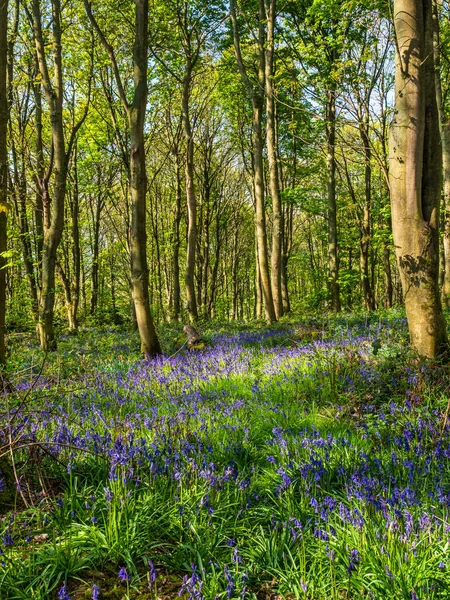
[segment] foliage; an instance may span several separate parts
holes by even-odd
[[[450,584],[448,558],[448,471],[445,467],[450,446],[450,426],[444,418],[446,370],[435,364],[420,366],[407,351],[406,322],[401,313],[309,317],[301,323],[287,319],[278,327],[215,324],[204,330],[205,348],[198,352],[174,349],[177,329],[166,331],[164,356],[149,362],[138,361],[138,337],[117,329],[91,330],[61,339],[58,354],[47,357],[42,375],[35,381],[43,357],[33,340],[13,340],[15,360],[10,367],[16,391],[3,393],[5,407],[14,418],[15,460],[21,482],[14,510],[3,520],[0,595],[4,598],[90,598],[98,585],[101,598],[141,598],[180,595],[191,598],[258,598],[261,594],[300,598],[447,598]],[[3,437],[9,432],[4,412]],[[32,505],[25,509],[21,495]]]

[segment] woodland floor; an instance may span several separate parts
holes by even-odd
[[[446,417],[450,379],[447,367],[437,364],[420,365],[408,352],[405,316],[394,311],[363,316],[341,316],[329,320],[287,321],[270,330],[261,324],[204,326],[205,348],[190,352],[174,344],[180,330],[164,328],[164,356],[148,363],[139,360],[138,336],[124,330],[88,330],[60,338],[59,350],[45,361],[31,336],[10,336],[10,375],[15,386],[3,392],[1,446],[13,440],[15,465],[21,488],[13,493],[13,511],[4,509],[0,527],[0,599],[144,599],[184,597],[194,600],[287,598],[324,599],[450,599],[450,425]],[[11,491],[4,475],[5,499]]]

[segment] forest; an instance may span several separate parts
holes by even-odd
[[[443,0],[0,0],[0,600],[397,600],[448,600],[450,596],[450,341],[450,3]]]

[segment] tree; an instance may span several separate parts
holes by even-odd
[[[264,192],[263,138],[262,129],[264,90],[265,78],[265,13],[264,0],[259,0],[258,24],[257,31],[258,59],[256,81],[251,81],[242,56],[241,44],[236,11],[235,0],[230,0],[230,16],[232,24],[235,54],[238,68],[252,106],[253,146],[253,168],[254,172],[253,185],[253,190],[255,201],[255,207],[257,254],[260,282],[263,296],[266,319],[270,322],[276,321],[276,316],[273,299],[273,295],[269,270]]]
[[[439,124],[435,88],[435,70],[433,46],[432,0],[394,0],[394,23],[396,42],[395,110],[390,135],[390,177],[393,233],[412,345],[421,357],[435,358],[448,350],[448,341],[438,288],[439,220],[439,210],[442,176],[442,158],[439,134]]]
[[[6,289],[6,266],[7,234],[8,190],[7,175],[8,171],[7,164],[7,136],[8,114],[7,81],[7,50],[8,0],[0,0],[0,364],[4,363],[6,359],[5,338]]]
[[[148,89],[147,82],[148,54],[148,0],[135,0],[134,42],[133,51],[133,74],[134,88],[132,101],[128,102],[113,47],[109,43],[93,15],[89,1],[85,0],[85,9],[92,24],[109,56],[114,72],[117,88],[129,122],[131,151],[129,160],[131,207],[131,217],[130,240],[132,293],[141,341],[142,352],[146,358],[153,357],[161,352],[150,309],[149,296],[149,280],[147,260],[146,203],[147,184],[145,154],[144,128]]]
[[[271,281],[275,313],[277,318],[283,316],[282,271],[282,252],[283,244],[282,211],[278,167],[278,147],[276,129],[274,75],[274,65],[276,5],[276,0],[264,0],[267,25],[267,39],[265,47],[265,85],[267,122],[266,126],[267,132],[267,148],[269,168],[269,184],[272,201],[273,222],[271,264]]]

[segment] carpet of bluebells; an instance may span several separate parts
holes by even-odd
[[[121,331],[89,331],[61,339],[58,354],[47,358],[40,374],[42,358],[32,339],[15,342],[14,387],[3,391],[0,446],[12,443],[17,479],[14,504],[0,520],[0,597],[4,599],[135,599],[178,598],[201,600],[300,598],[305,599],[450,599],[450,425],[447,421],[447,386],[450,380],[444,365],[420,365],[407,351],[406,320],[396,313],[364,319],[339,317],[325,324],[287,322],[276,329],[261,328],[210,330],[203,351],[178,350],[166,340],[166,355],[149,362],[140,361],[136,335]]]

